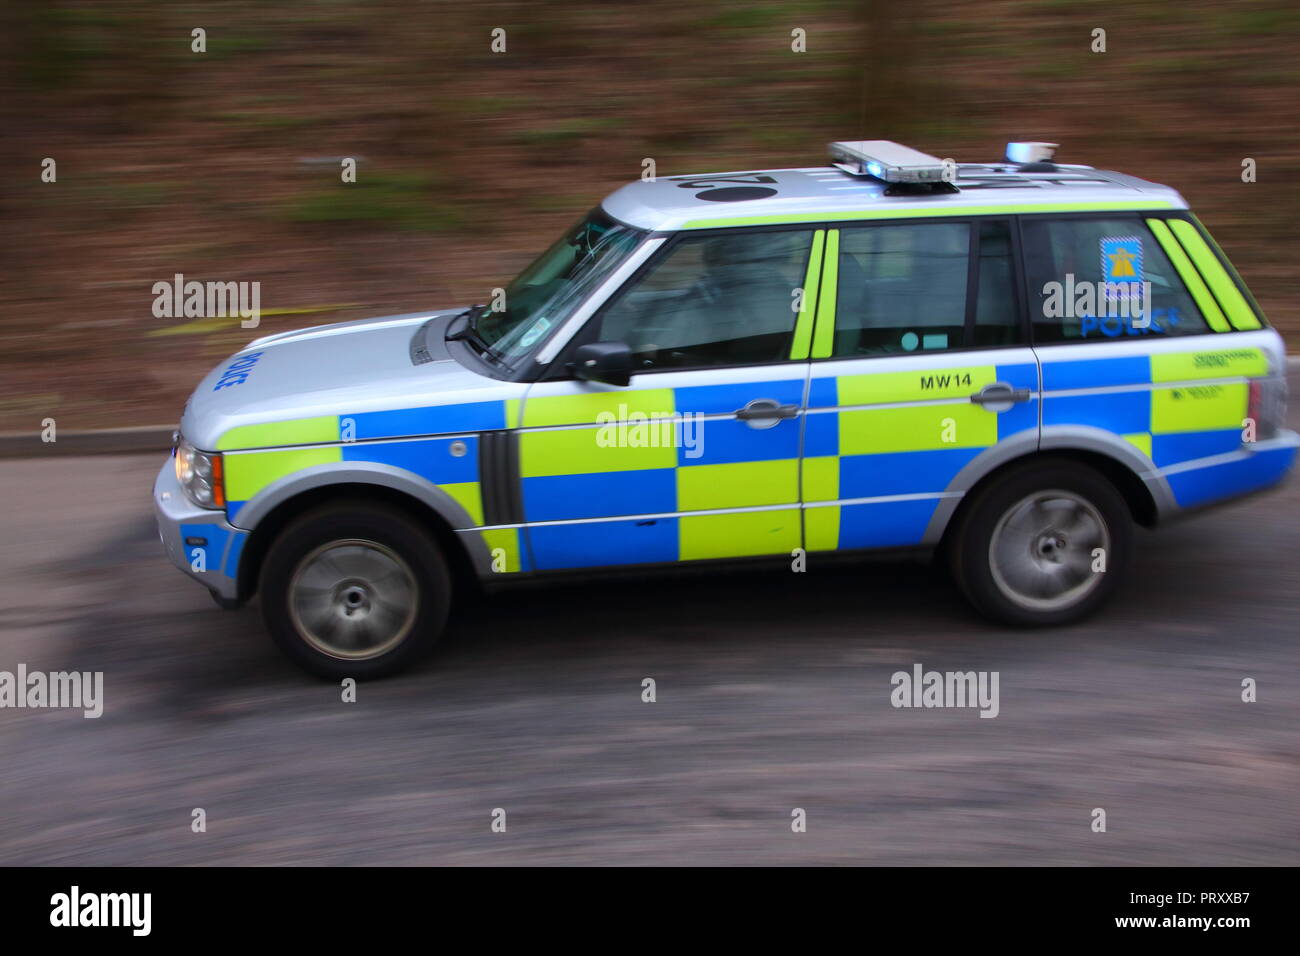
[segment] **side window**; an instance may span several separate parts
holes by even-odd
[[[840,238],[834,355],[840,357],[934,351],[1015,343],[1021,339],[1013,280],[1010,226],[1005,220],[994,220],[971,223],[905,223],[842,228]],[[972,229],[978,232],[977,293],[970,302]]]
[[[1138,337],[1195,334],[1208,331],[1205,321],[1161,247],[1142,220],[1138,217],[1063,219],[1027,217],[1021,222],[1034,342],[1101,341]]]
[[[1023,342],[1018,305],[1019,294],[1015,284],[1010,228],[1010,222],[1003,220],[979,221],[978,271],[974,326],[971,346],[1010,346]]]
[[[748,231],[683,238],[651,270],[622,290],[618,298],[597,320],[596,340],[627,342],[634,352],[634,367],[642,370],[758,364],[788,360],[799,301],[793,295],[803,285],[813,233],[811,229],[787,231]]]

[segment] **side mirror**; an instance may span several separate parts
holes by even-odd
[[[609,341],[591,343],[580,346],[575,353],[571,368],[576,377],[583,380],[598,382],[619,386],[627,386],[630,382],[632,370],[632,352],[628,343]]]

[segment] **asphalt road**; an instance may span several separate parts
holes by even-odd
[[[1300,483],[1141,538],[1137,562],[1117,601],[1088,624],[1053,632],[1019,632],[985,624],[927,567],[870,563],[783,571],[558,586],[494,596],[463,609],[436,657],[402,678],[361,685],[356,703],[342,703],[338,686],[307,678],[280,657],[263,634],[256,609],[225,613],[163,558],[151,520],[149,494],[157,456],[0,461],[0,669],[104,671],[105,714],[96,720],[68,710],[0,710],[0,864],[1141,864],[1300,864],[1300,568]],[[1000,715],[982,720],[974,709],[893,709],[891,675],[918,663],[935,670],[999,672]],[[1258,702],[1241,702],[1244,677],[1258,681]],[[657,702],[641,702],[642,678],[656,680]],[[791,832],[791,810],[806,810],[807,832]],[[192,809],[206,811],[207,832],[191,832]],[[1106,809],[1107,832],[1092,832],[1093,808]],[[490,831],[494,808],[506,810],[506,832]]]

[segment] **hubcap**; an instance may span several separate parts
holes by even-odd
[[[332,657],[350,660],[363,660],[378,657],[402,642],[412,627],[418,606],[417,587],[411,568],[398,554],[380,543],[360,539],[344,539],[322,545],[304,557],[295,570],[290,583],[289,606],[294,625],[302,637],[315,648]]]
[[[1109,557],[1110,542],[1109,530],[1099,511],[1087,500],[1069,491],[1049,490],[1028,495],[1008,509],[995,526],[989,545],[989,561],[995,583],[1004,595],[1022,608],[1043,611],[1059,610],[1076,605],[1101,583],[1101,572],[1093,570],[1099,548],[1103,560]]]

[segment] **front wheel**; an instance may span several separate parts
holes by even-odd
[[[307,512],[283,531],[266,554],[260,587],[264,622],[281,651],[307,670],[325,678],[376,678],[400,671],[429,650],[444,628],[450,604],[450,577],[442,555],[430,537],[402,512],[376,505],[339,503]]]
[[[971,603],[986,616],[1005,623],[1026,626],[1064,625],[1080,620],[1103,605],[1117,587],[1132,555],[1133,528],[1128,506],[1112,483],[1094,469],[1079,463],[1059,460],[1028,465],[998,478],[980,490],[967,505],[950,546],[949,556],[957,583]]]

